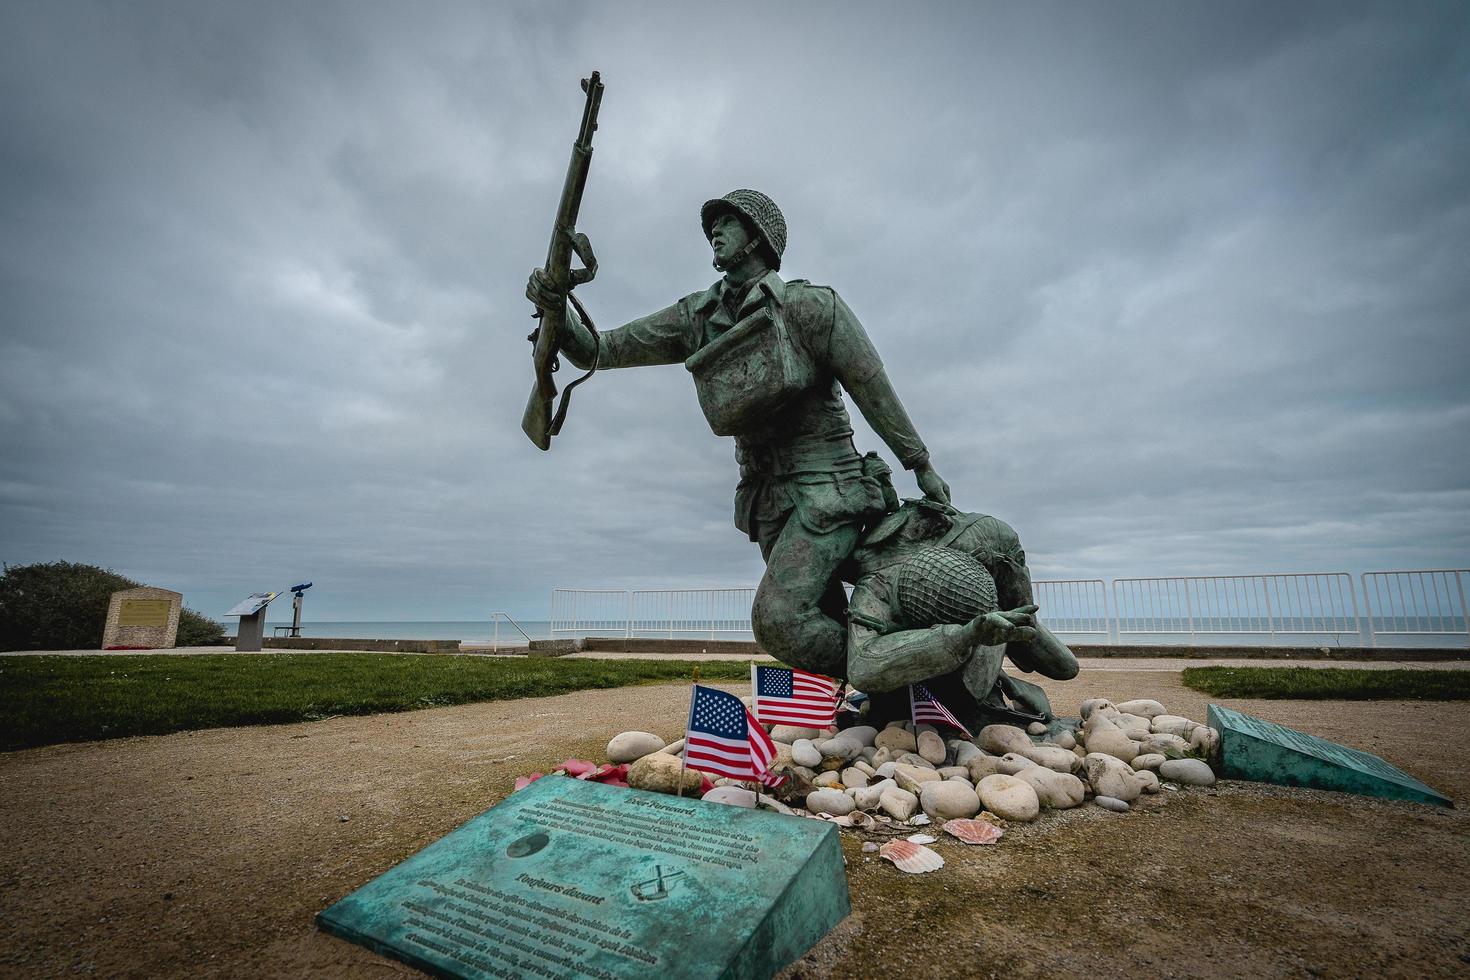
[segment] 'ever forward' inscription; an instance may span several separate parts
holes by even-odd
[[[812,822],[549,776],[507,799],[321,913],[317,920],[325,930],[446,976],[537,977],[718,976],[735,963],[773,971],[796,957],[848,911],[835,831]]]

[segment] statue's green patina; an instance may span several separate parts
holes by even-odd
[[[847,680],[871,697],[867,721],[877,725],[909,718],[908,684],[922,683],[972,732],[987,724],[1054,720],[1050,705],[1041,687],[1007,675],[1001,669],[1005,657],[1022,671],[1062,680],[1074,678],[1079,668],[1074,654],[1035,618],[1031,578],[1019,537],[1008,524],[988,515],[963,512],[926,500],[908,501],[868,532],[840,574],[854,585],[849,613]]]
[[[741,188],[703,205],[700,221],[722,279],[664,309],[596,336],[567,303],[567,292],[541,270],[532,271],[526,296],[562,321],[561,350],[577,367],[620,368],[682,362],[693,375],[702,410],[714,433],[735,437],[740,479],[735,498],[735,525],[759,545],[767,565],[751,613],[755,637],[767,651],[789,665],[837,677],[850,677],[847,600],[836,573],[859,546],[863,533],[898,507],[888,467],[876,454],[857,451],[843,390],[905,468],[913,471],[925,499],[946,507],[951,493],[887,376],[877,350],[854,313],[832,288],[779,277],[788,228],[777,204],[761,192]],[[1031,608],[1005,615],[981,616],[968,629],[974,641],[998,644],[1033,637]]]

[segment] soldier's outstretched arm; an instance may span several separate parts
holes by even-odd
[[[558,295],[541,269],[532,270],[526,292],[527,298],[544,310],[559,302],[566,307],[565,329],[561,338],[560,349],[575,367],[588,370],[596,354],[599,369],[680,363],[693,354],[693,327],[687,299],[600,335],[600,346],[564,294]]]
[[[887,376],[877,351],[860,322],[844,301],[834,292],[833,320],[828,342],[828,357],[835,376],[852,398],[864,418],[899,460],[903,467],[914,471],[920,488],[926,497],[946,503],[950,500],[949,486],[934,469],[927,450],[907,412]]]

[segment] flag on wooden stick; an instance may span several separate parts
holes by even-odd
[[[686,729],[684,759],[687,766],[709,773],[742,780],[757,780],[768,786],[778,786],[786,777],[771,774],[768,769],[777,755],[775,744],[738,697],[715,689],[694,685],[688,724]]]
[[[973,738],[972,733],[956,719],[954,715],[939,702],[931,692],[921,684],[911,684],[910,688],[911,716],[915,723],[921,722],[946,725],[959,730],[967,737]]]
[[[763,724],[789,724],[802,727],[822,729],[835,724],[838,703],[839,681],[826,676],[795,669],[752,664],[752,688],[755,716]]]

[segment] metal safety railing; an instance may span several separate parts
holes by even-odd
[[[555,589],[552,594],[549,630],[553,639],[559,634],[586,635],[592,630],[604,635],[625,636],[631,623],[631,592],[624,590]]]
[[[1470,569],[1422,570],[1366,572],[1360,577],[1370,641],[1376,645],[1376,638],[1381,635],[1465,635],[1470,644],[1470,610],[1467,606],[1467,588],[1470,584]]]
[[[1200,635],[1267,635],[1273,639],[1282,634],[1361,635],[1356,593],[1348,572],[1113,579],[1113,610],[1116,635],[1141,634],[1187,634],[1193,644]]]
[[[1112,636],[1112,622],[1108,612],[1105,582],[1100,579],[1081,580],[1041,580],[1033,582],[1033,597],[1042,610],[1042,619],[1053,633]]]
[[[1197,644],[1203,638],[1237,636],[1320,636],[1362,645],[1375,643],[1378,635],[1465,636],[1470,643],[1470,569],[1365,572],[1360,576],[1362,605],[1352,574],[1342,572],[1124,578],[1104,579],[1036,580],[1032,586],[1044,622],[1059,635],[1104,637],[1121,644],[1124,637],[1173,635]],[[712,639],[721,634],[752,635],[751,610],[755,588],[716,589],[592,590],[556,589],[552,595],[551,635],[705,637]]]
[[[751,611],[755,593],[754,588],[727,588],[690,590],[638,590],[631,592],[631,612],[628,630],[630,636],[659,634],[673,639],[676,635],[698,634],[713,639],[722,633],[752,634]]]
[[[509,614],[502,611],[496,611],[491,614],[493,629],[492,649],[498,652],[500,648],[500,625],[503,620],[515,629],[525,640],[528,646],[532,639],[526,632]]]
[[[559,635],[648,636],[703,636],[713,639],[722,634],[752,634],[751,611],[755,590],[751,588],[725,588],[719,589],[621,590],[590,590],[558,589],[553,591],[550,631],[553,638]]]

